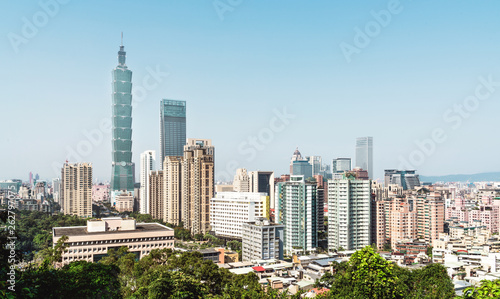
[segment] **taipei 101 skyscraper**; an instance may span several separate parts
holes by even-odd
[[[125,63],[126,55],[123,44],[123,33],[122,36],[122,41],[118,55],[118,65],[112,72],[112,76],[113,80],[112,85],[112,171],[110,191],[112,204],[114,204],[117,195],[126,192],[134,192],[135,174],[135,166],[132,162],[132,93],[132,72],[127,67]]]

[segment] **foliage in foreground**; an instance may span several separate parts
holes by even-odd
[[[151,254],[138,261],[134,260],[136,256],[123,247],[116,251],[110,250],[107,257],[96,263],[78,261],[57,269],[53,267],[61,261],[61,252],[64,248],[63,244],[56,244],[54,249],[45,245],[51,244],[51,234],[47,234],[49,226],[66,226],[79,224],[80,219],[62,216],[51,219],[41,213],[26,213],[21,221],[16,224],[20,226],[19,234],[24,242],[29,242],[29,236],[42,234],[36,239],[37,249],[47,248],[40,255],[46,260],[39,266],[34,266],[16,274],[16,297],[21,298],[62,298],[66,297],[87,298],[263,298],[299,298],[299,294],[291,297],[272,289],[266,293],[261,287],[255,274],[235,275],[209,261],[203,261],[201,254],[194,252],[180,253],[169,250],[153,250]],[[349,262],[337,263],[333,265],[335,274],[326,273],[317,283],[318,287],[325,286],[332,290],[316,298],[454,298],[453,286],[443,266],[434,263],[421,269],[411,271],[386,261],[369,246],[353,254]],[[500,281],[485,282],[479,287],[466,289],[464,299],[500,298]],[[240,244],[236,242],[229,242],[232,249],[238,251]],[[6,274],[6,258],[0,269],[0,273]],[[0,255],[5,257],[8,253],[2,248]],[[0,290],[0,296],[10,295]],[[6,234],[0,234],[1,238],[6,241]],[[0,289],[4,288],[5,284],[1,284]]]
[[[438,264],[431,264],[421,269],[417,269],[412,271],[398,266],[382,258],[379,254],[375,252],[371,246],[367,246],[353,255],[348,262],[337,263],[333,266],[336,272],[335,275],[324,275],[318,283],[318,286],[330,287],[330,291],[316,298],[454,298],[454,290],[453,285],[443,266]]]
[[[494,281],[484,280],[481,281],[481,285],[478,287],[470,287],[465,289],[463,299],[481,299],[496,298],[500,298],[500,279]]]

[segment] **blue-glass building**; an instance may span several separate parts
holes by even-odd
[[[184,146],[186,143],[186,101],[182,101],[163,99],[160,104],[160,159],[161,166],[166,156],[183,156],[184,152]]]
[[[305,179],[309,178],[313,176],[312,165],[306,160],[300,160],[298,161],[293,161],[292,164],[292,175],[300,175],[304,176]]]
[[[125,64],[126,54],[122,44],[118,53],[118,65],[112,72],[112,88],[112,158],[111,195],[113,204],[116,195],[123,191],[134,192],[135,172],[135,166],[132,162],[132,93],[132,73]]]

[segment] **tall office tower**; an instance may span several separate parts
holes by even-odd
[[[293,162],[296,161],[308,161],[304,159],[301,154],[297,147],[292,156],[290,164],[290,174],[293,174]]]
[[[182,173],[182,188],[181,217],[185,228],[190,230],[192,234],[204,234],[210,230],[210,221],[209,217],[210,199],[214,197],[214,165],[215,149],[210,139],[193,139],[189,138],[184,148],[184,157]]]
[[[263,260],[274,259],[279,260],[283,260],[283,234],[284,226],[271,223],[270,221],[264,218],[259,218],[254,221],[243,223],[242,228],[242,261]]]
[[[349,171],[352,169],[351,164],[351,158],[338,158],[332,160],[332,173],[342,173],[345,171]]]
[[[294,152],[291,159],[290,166],[290,175],[303,175],[306,179],[313,176],[313,168],[312,164],[309,163],[308,159],[303,158],[300,152],[297,148]]]
[[[164,189],[163,171],[159,170],[157,171],[151,171],[149,177],[149,187],[148,185],[149,191],[149,213],[153,219],[158,219],[162,220],[166,217],[164,215],[165,210]]]
[[[112,72],[113,81],[112,88],[113,92],[112,97],[112,164],[111,187],[110,185],[112,205],[115,203],[115,197],[123,192],[134,192],[135,174],[135,166],[132,162],[132,90],[132,73],[125,64],[126,54],[122,44],[118,53],[118,65]]]
[[[341,179],[328,180],[328,248],[330,252],[341,247],[345,250],[356,250],[371,244],[371,199],[370,180],[359,180],[349,173],[345,173]]]
[[[156,154],[154,150],[150,150],[143,152],[140,156],[140,206],[140,214],[149,214],[149,191],[150,193],[149,184],[149,176],[151,171],[155,170],[155,164]]]
[[[160,103],[160,159],[162,164],[166,156],[183,156],[183,150],[186,143],[186,101],[181,101],[165,99],[162,99]]]
[[[303,161],[293,161],[292,166],[293,169],[291,175],[301,175],[305,177],[307,180],[307,178],[311,178],[313,175],[312,170],[312,166],[305,160]]]
[[[233,183],[233,187],[234,191],[239,192],[250,192],[250,179],[246,169],[244,168],[240,168],[236,170],[236,174],[234,177]]]
[[[61,196],[62,208],[65,214],[72,215],[76,215],[80,217],[92,217],[92,163],[76,163],[72,164],[66,162],[63,166],[61,173]]]
[[[181,221],[182,179],[182,174],[183,156],[166,156],[163,165],[163,172],[165,204],[164,205],[164,216],[163,221],[175,225],[179,225]]]
[[[269,204],[269,196],[265,193],[239,192],[220,192],[216,194],[216,197],[210,200],[210,223],[212,230],[217,235],[232,238],[242,239],[242,224],[245,222],[252,222],[262,217],[268,218]]]
[[[53,198],[55,202],[60,204],[61,192],[61,179],[59,178],[54,178],[52,181],[53,194]]]
[[[360,137],[356,139],[356,166],[368,171],[369,179],[373,179],[373,137]]]
[[[400,170],[390,169],[385,171],[385,187],[389,186],[390,184],[394,184],[399,186],[403,188],[403,190],[412,190],[416,187],[420,186],[420,182],[419,177],[415,170]]]
[[[418,236],[424,238],[427,243],[434,245],[435,240],[438,239],[439,233],[444,233],[444,210],[445,212],[444,201],[438,196],[427,196],[425,197],[417,197],[416,201],[417,213],[417,228],[418,228],[417,232]]]
[[[321,156],[307,156],[306,159],[311,166],[312,168],[312,175],[316,175],[321,174],[322,170],[322,160]]]
[[[267,193],[270,198],[270,204],[269,208],[274,210],[275,206],[275,192],[274,171],[250,171],[249,174],[249,191],[252,192]]]
[[[277,223],[284,225],[284,250],[289,253],[293,253],[295,248],[305,251],[315,250],[318,245],[317,218],[317,199],[316,184],[306,182],[303,176],[291,176],[290,181],[280,182],[276,185],[277,191],[276,217]]]
[[[33,174],[31,171],[29,174],[29,185],[31,189],[33,186]]]

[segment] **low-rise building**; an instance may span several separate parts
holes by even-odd
[[[67,264],[73,261],[80,260],[85,260],[91,262],[95,262],[106,256],[109,249],[117,249],[124,246],[129,248],[129,252],[136,254],[138,260],[139,259],[150,253],[152,249],[174,248],[174,230],[158,223],[136,223],[135,219],[130,218],[110,217],[112,218],[94,219],[87,220],[87,226],[65,227],[53,227],[53,245],[55,245],[62,236],[68,236],[66,243],[68,247],[62,256],[62,263]]]
[[[256,220],[257,221],[244,223],[242,227],[243,232],[242,245],[242,260],[245,261],[257,260],[278,259],[283,260],[283,235],[284,225],[279,225],[271,223],[266,218],[260,218]]]
[[[123,193],[121,194],[116,196],[115,202],[115,207],[118,212],[133,212],[134,208],[134,198],[131,192],[127,193]]]

